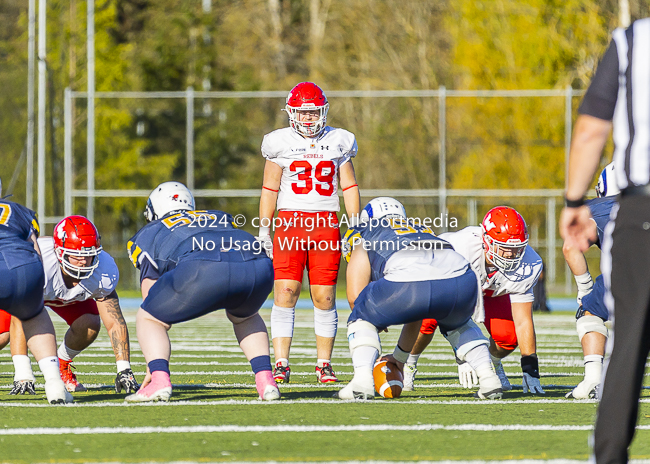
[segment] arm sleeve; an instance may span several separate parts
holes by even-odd
[[[261,152],[263,157],[268,160],[273,161],[279,156],[277,150],[273,148],[272,137],[270,137],[270,133],[264,136],[261,147]]]
[[[529,288],[525,293],[514,294],[510,294],[510,299],[512,303],[524,303],[533,302],[534,300],[533,285],[533,287]]]
[[[612,120],[616,104],[619,87],[619,65],[618,54],[615,42],[613,39],[599,64],[593,79],[578,110],[580,114],[592,116],[607,121]]]

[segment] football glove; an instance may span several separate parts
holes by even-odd
[[[24,380],[22,381],[14,381],[12,389],[9,394],[12,395],[22,395],[27,394],[34,395],[36,394],[35,389],[35,385],[33,381],[29,380]]]
[[[261,236],[256,236],[255,239],[259,242],[260,242],[261,247],[265,252],[270,259],[273,259],[273,242],[272,238],[268,235],[265,235]]]
[[[521,364],[523,375],[522,381],[523,391],[524,394],[528,393],[537,394],[545,394],[540,382],[540,378],[537,355],[533,354],[534,355],[522,356],[521,360]]]
[[[116,393],[121,393],[123,388],[127,394],[137,392],[140,387],[136,380],[134,374],[130,368],[119,372],[115,380],[115,389]]]
[[[474,369],[467,362],[461,361],[456,357],[456,361],[458,364],[458,369],[459,381],[462,387],[469,389],[478,384],[478,377]]]

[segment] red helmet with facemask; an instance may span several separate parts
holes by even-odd
[[[56,225],[54,229],[54,249],[56,256],[62,267],[64,272],[74,278],[79,279],[85,279],[90,277],[99,264],[99,260],[98,256],[102,249],[99,234],[96,228],[91,221],[82,216],[70,216],[65,218]],[[70,262],[70,256],[78,258],[92,257],[90,264],[85,266],[74,264]]]
[[[523,258],[528,241],[527,226],[522,216],[512,208],[504,206],[498,206],[489,211],[482,222],[483,240],[486,257],[488,261],[502,271],[509,272],[518,268]]]
[[[296,85],[290,92],[287,98],[285,110],[288,112],[290,125],[295,132],[304,137],[317,137],[326,128],[327,116],[329,105],[328,100],[320,87],[313,83],[309,82],[303,82]],[[312,121],[300,121],[298,115],[299,111],[318,111],[319,116],[318,120]]]

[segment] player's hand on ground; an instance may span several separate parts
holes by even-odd
[[[260,242],[262,248],[270,259],[273,259],[273,242],[272,238],[268,235],[264,235],[262,236],[256,236],[255,239],[259,242]]]
[[[478,377],[475,370],[472,368],[468,362],[464,362],[457,359],[458,367],[459,382],[463,388],[472,388],[476,385],[478,385]]]
[[[119,372],[115,380],[115,389],[116,393],[121,393],[122,389],[128,394],[137,392],[140,387],[137,382],[133,373],[130,368]]]
[[[528,393],[537,394],[546,394],[542,387],[539,378],[534,377],[528,373],[524,372],[522,381],[523,391],[524,394]]]
[[[22,381],[14,381],[13,387],[9,394],[12,395],[26,395],[24,394],[34,395],[36,394],[35,389],[35,385],[33,381],[29,380],[24,380]]]

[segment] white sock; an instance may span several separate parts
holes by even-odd
[[[129,369],[131,368],[130,363],[129,361],[119,360],[117,362],[116,360],[117,373],[119,373],[127,369]]]
[[[416,366],[419,358],[421,354],[409,354],[406,365],[407,364],[415,366]]]
[[[30,357],[26,355],[13,355],[12,359],[14,366],[15,375],[14,376],[14,381],[20,381],[29,380],[35,383],[35,378],[32,370]]]
[[[56,356],[52,356],[41,359],[38,363],[41,371],[42,372],[46,382],[54,380],[62,381],[61,380],[59,369],[59,361]]]
[[[368,369],[370,370],[370,374],[372,377],[372,370],[374,366],[375,362],[379,355],[379,351],[375,347],[369,346],[360,346],[356,348],[355,347],[352,357],[353,364],[356,377],[356,372],[361,370]]]
[[[64,341],[59,347],[57,351],[57,354],[60,359],[66,361],[72,361],[76,355],[78,355],[81,351],[74,350],[70,348],[65,345]]]
[[[293,336],[295,313],[295,307],[287,308],[281,307],[274,304],[272,307],[271,318],[271,328],[272,338],[292,338]]]
[[[491,358],[487,345],[480,345],[470,350],[465,356],[465,359],[476,372],[487,366],[492,371],[492,366],[490,362]]]
[[[338,316],[336,308],[333,308],[329,310],[324,310],[314,307],[314,320],[315,332],[317,336],[331,338],[335,338],[337,332]]]
[[[324,359],[318,358],[317,361],[317,366],[321,368],[326,364],[331,364],[331,360],[329,359]]]
[[[603,360],[603,356],[599,355],[588,355],[584,357],[585,376],[585,380],[589,382],[596,382],[600,383],[602,375]]]
[[[289,362],[287,358],[280,358],[276,360],[276,366],[279,362],[283,367],[287,367],[289,364]]]

